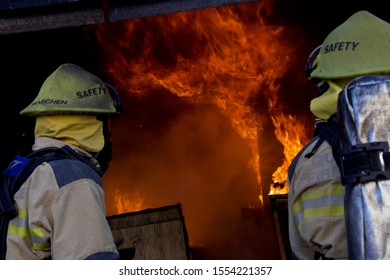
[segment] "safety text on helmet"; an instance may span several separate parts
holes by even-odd
[[[89,88],[89,89],[82,91],[76,92],[76,96],[79,98],[84,98],[88,97],[101,95],[105,95],[107,91],[107,88],[102,86],[98,86],[98,87]]]
[[[328,53],[328,52],[347,51],[355,51],[359,44],[359,42],[347,41],[343,42],[343,41],[341,42],[336,42],[325,46],[324,49],[324,54]]]
[[[66,100],[52,99],[41,99],[43,100],[38,100],[32,103],[31,106],[39,105],[46,104],[44,105],[51,104],[62,105],[66,105],[67,103],[67,101]]]

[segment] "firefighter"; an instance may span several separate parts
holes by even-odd
[[[338,95],[347,84],[355,78],[363,75],[386,74],[390,73],[390,24],[366,11],[359,11],[350,17],[327,36],[322,44],[309,55],[305,69],[309,79],[313,82],[319,95],[311,101],[310,108],[316,119],[313,139],[300,151],[290,165],[288,175],[289,192],[288,196],[289,210],[289,234],[292,252],[296,259],[348,259],[347,234],[344,207],[344,190],[339,169],[337,162],[338,158],[333,154],[332,145],[338,142],[337,107]]]
[[[34,151],[50,147],[70,147],[69,153],[81,160],[62,160],[43,163],[36,167],[14,196],[15,204],[18,215],[9,222],[8,230],[6,259],[119,259],[119,254],[106,218],[106,208],[101,178],[111,159],[111,141],[108,120],[119,113],[121,107],[119,97],[115,91],[96,76],[73,64],[62,64],[43,83],[35,100],[20,113],[21,115],[35,117],[35,143],[32,147]],[[113,90],[116,95],[113,99],[111,95]]]

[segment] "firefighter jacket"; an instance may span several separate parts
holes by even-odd
[[[7,252],[6,259],[68,259],[72,260],[87,259],[118,259],[119,255],[115,245],[111,231],[106,219],[106,213],[104,193],[100,176],[89,165],[77,160],[63,159],[39,165],[22,185],[14,196],[18,216],[12,219],[9,223],[7,241]],[[47,137],[38,137],[34,146],[34,150],[46,147],[61,147],[66,143]],[[73,146],[70,147],[93,160],[90,154]]]
[[[289,192],[288,196],[289,226],[289,234],[292,252],[295,257],[299,259],[348,259],[346,229],[344,214],[344,188],[341,182],[341,175],[337,164],[333,157],[332,148],[330,144],[317,136],[301,150],[293,161],[289,168]]]

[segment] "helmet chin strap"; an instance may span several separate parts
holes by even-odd
[[[312,72],[317,68],[317,65],[313,65],[314,56],[318,53],[322,46],[323,45],[319,45],[310,53],[307,59],[304,69],[306,75],[316,86],[316,90],[318,94],[318,95],[322,95],[324,93],[328,90],[330,86],[329,85],[326,81],[321,80],[317,78],[312,78],[310,77]]]
[[[112,158],[112,150],[111,131],[109,117],[115,117],[111,115],[109,116],[103,116],[99,115],[101,116],[97,116],[97,119],[103,122],[104,145],[101,151],[95,153],[93,157],[97,160],[103,172],[107,170],[110,162]],[[116,115],[125,112],[124,107],[122,103],[119,95],[115,88],[111,85],[107,83],[104,84],[110,89],[109,91],[114,102],[114,106],[116,110]]]
[[[103,173],[108,169],[110,161],[111,161],[112,157],[112,148],[111,133],[109,119],[107,118],[101,119],[98,117],[103,123],[103,124],[104,146],[103,146],[102,150],[94,154],[93,156],[98,162],[103,172]]]
[[[316,92],[317,90],[318,95],[322,95],[324,93],[329,90],[330,86],[328,82],[324,81],[326,82],[324,82],[319,86],[316,87]]]
[[[317,55],[317,52],[321,49],[322,45],[318,45],[314,50],[312,50],[307,59],[306,64],[305,63],[304,69],[306,76],[310,79],[311,74],[317,66],[315,64],[314,66],[312,61],[314,57],[314,55]]]
[[[125,112],[124,107],[121,101],[119,94],[116,90],[115,87],[108,83],[105,83],[106,86],[110,89],[109,92],[112,93],[111,96],[113,100],[115,109],[116,109],[117,114]]]

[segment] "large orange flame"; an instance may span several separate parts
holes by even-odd
[[[289,163],[305,141],[304,126],[285,111],[285,105],[279,92],[280,83],[286,73],[295,63],[296,46],[289,43],[288,29],[280,24],[268,24],[266,19],[272,9],[273,1],[262,1],[257,3],[230,6],[142,19],[137,19],[109,25],[102,24],[96,32],[99,43],[109,56],[107,63],[108,72],[115,80],[115,85],[119,91],[141,97],[146,95],[154,88],[164,88],[173,94],[187,99],[197,105],[213,103],[226,115],[239,135],[246,140],[252,151],[252,156],[248,163],[256,174],[259,185],[261,185],[258,133],[264,123],[260,116],[269,115],[275,127],[275,136],[284,146],[284,159],[282,164],[273,175],[273,181],[285,182]],[[268,112],[258,113],[259,95],[267,104]],[[259,186],[259,199],[263,200],[263,189]],[[271,193],[276,193],[271,183]],[[129,210],[122,207],[121,211]]]

